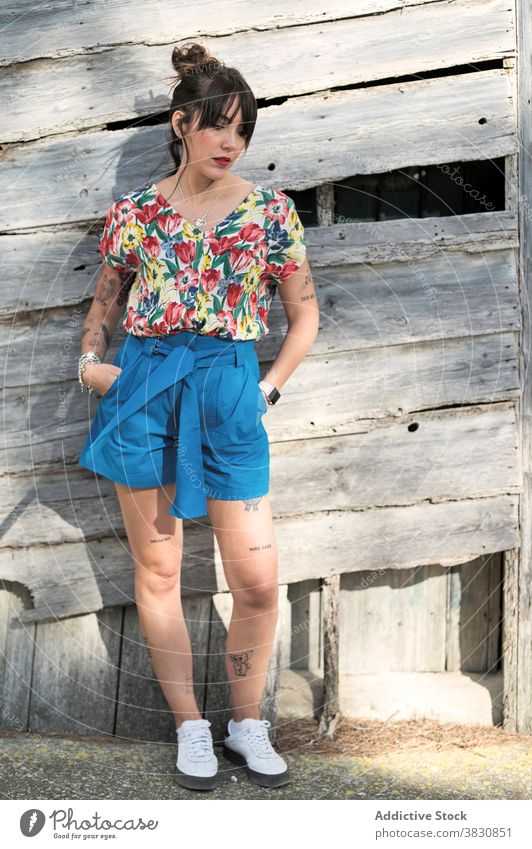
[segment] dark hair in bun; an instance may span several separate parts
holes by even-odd
[[[229,121],[233,120],[240,106],[242,110],[243,134],[247,150],[254,131],[257,115],[257,103],[251,88],[237,69],[227,66],[210,54],[203,45],[196,43],[189,43],[180,47],[174,47],[172,54],[172,62],[176,74],[169,113],[171,134],[170,152],[177,169],[181,163],[181,152],[179,148],[182,143],[188,151],[185,138],[179,139],[170,120],[176,110],[182,110],[184,114],[178,124],[190,125],[194,119],[198,119],[196,129],[200,130],[213,126],[218,123],[222,115],[228,115]]]

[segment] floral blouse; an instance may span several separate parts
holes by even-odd
[[[306,254],[304,231],[293,200],[280,190],[257,185],[237,207],[215,226],[204,231],[180,215],[159,192],[155,184],[147,183],[120,198],[109,208],[99,246],[100,255],[112,267],[137,272],[129,294],[123,328],[136,336],[161,336],[184,330],[236,340],[256,339],[268,333],[267,316],[278,284],[290,277],[304,261]]]

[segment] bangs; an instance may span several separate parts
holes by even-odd
[[[230,123],[234,120],[241,106],[242,112],[242,126],[247,147],[251,139],[255,128],[257,114],[256,98],[248,87],[240,91],[235,91],[234,82],[223,75],[218,75],[210,84],[199,109],[198,129],[205,129],[213,126],[222,120],[226,120]]]

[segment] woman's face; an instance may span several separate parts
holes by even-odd
[[[199,131],[195,131],[196,119],[189,128],[185,128],[186,141],[189,149],[190,163],[190,168],[203,175],[210,180],[221,180],[224,176],[233,166],[238,157],[245,148],[244,129],[242,123],[242,111],[240,107],[230,124],[227,116],[220,118],[216,125]],[[183,165],[188,165],[187,153],[183,145]],[[175,130],[179,134],[176,116],[174,126]]]

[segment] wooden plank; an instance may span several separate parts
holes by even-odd
[[[381,15],[319,22],[319,61],[308,62],[309,51],[316,51],[314,30],[305,22],[300,26],[275,25],[272,29],[252,29],[243,35],[244,25],[233,35],[223,36],[219,30],[215,37],[202,39],[206,47],[230,66],[237,66],[246,77],[252,74],[254,94],[259,101],[301,94],[376,80],[400,77],[507,56],[516,49],[511,10],[505,0],[483,0],[456,4],[449,0],[436,4],[422,4],[410,8],[407,15],[402,8]],[[22,63],[5,72],[0,87],[0,98],[7,106],[2,137],[4,143],[29,140],[56,133],[63,133],[135,118],[164,110],[168,103],[167,79],[171,71],[171,45],[117,45],[110,49],[46,62]],[[219,8],[210,2],[204,13],[221,17]],[[170,13],[170,20],[182,17],[181,6]],[[165,21],[163,32],[168,33],[169,21]],[[213,32],[213,21],[209,18],[209,31]],[[265,57],[257,66],[257,55]],[[224,18],[231,13],[224,7]]]
[[[417,413],[397,419],[370,422],[348,434],[302,440],[298,438],[298,421],[293,421],[292,440],[270,444],[271,466],[271,491],[275,499],[277,515],[317,512],[326,504],[328,509],[358,509],[416,503],[426,499],[433,501],[477,497],[520,491],[519,454],[514,404],[509,402],[503,404]],[[65,486],[65,473],[44,468],[28,474],[10,476],[10,487],[0,493],[0,519],[6,529],[0,545],[0,549],[83,541],[116,535],[125,539],[123,520],[112,482],[102,478],[95,484],[83,470],[74,468],[68,471],[68,482]],[[208,527],[193,527],[193,539],[187,546],[187,556],[204,556],[210,563],[217,548]],[[305,500],[294,500],[294,483],[305,490]],[[274,437],[276,428],[272,426],[269,437]],[[491,462],[486,465],[486,451]]]
[[[423,564],[441,564],[447,566],[466,561],[480,555],[515,547],[517,539],[517,496],[500,496],[433,503],[426,501],[414,505],[357,510],[346,509],[282,516],[276,521],[280,555],[279,583],[283,584],[323,577],[340,572],[354,572],[379,568],[404,569]],[[27,586],[32,595],[34,607],[19,614],[22,622],[46,621],[115,605],[130,604],[134,593],[132,563],[122,543],[104,537],[100,542],[74,543],[55,546],[53,560],[48,546],[33,546],[28,549],[6,549],[0,553],[0,574],[7,580],[17,580]],[[227,583],[206,555],[187,557],[186,550],[183,565],[183,595],[228,591]],[[222,621],[217,613],[214,627],[222,627]],[[273,510],[278,511],[272,495]],[[185,535],[194,537],[193,529]]]
[[[511,333],[492,336],[447,340],[356,352],[339,350],[325,355],[309,355],[286,384],[281,405],[269,410],[264,420],[271,442],[370,431],[376,426],[370,419],[382,420],[455,405],[462,407],[484,403],[493,404],[517,398],[519,387],[515,339]],[[94,476],[89,470],[83,472],[87,487],[83,493],[74,474],[97,402],[95,398],[88,401],[86,393],[80,401],[78,381],[58,386],[58,396],[47,385],[4,390],[4,438],[1,471],[12,475],[26,471],[37,474],[44,469],[50,476],[50,489],[42,492],[50,506],[65,497],[63,470],[57,478],[57,467],[72,464],[73,505],[67,508],[67,523],[79,512],[75,500],[94,490]],[[36,499],[36,485],[31,477],[14,486],[8,501],[11,521]],[[98,483],[104,498],[111,490],[103,479]],[[325,333],[339,349],[342,339]],[[90,521],[84,510],[80,523]],[[58,402],[63,405],[58,413]]]
[[[279,595],[278,599],[279,611],[273,643],[259,712],[260,718],[269,720],[271,724],[269,735],[273,744],[277,740],[278,704],[278,697],[280,686],[282,667],[281,659],[285,634],[281,612],[284,608],[287,601],[287,585],[281,584],[279,588]]]
[[[288,597],[290,601],[291,613],[290,644],[290,658],[289,667],[295,669],[309,669],[318,673],[323,670],[322,655],[322,642],[321,638],[322,626],[321,592],[319,578],[311,580],[293,583],[288,586]]]
[[[427,672],[374,672],[341,676],[340,684],[341,692],[340,706],[344,716],[360,719],[365,718],[389,722],[394,721],[427,718],[437,722],[489,726],[499,724],[502,716],[501,701],[501,674],[442,672],[431,673]]]
[[[447,573],[441,565],[412,567],[398,571],[384,568],[342,575],[340,595],[340,682],[343,675],[408,671],[429,672],[445,671],[446,595]]]
[[[410,262],[427,258],[445,257],[451,266],[455,253],[479,254],[485,257],[492,252],[517,246],[517,220],[513,212],[498,211],[458,216],[439,216],[421,219],[396,219],[368,224],[359,222],[339,222],[328,225],[307,227],[305,233],[309,263],[314,270],[322,267],[347,265],[358,267],[350,270],[358,277],[359,270],[380,263]],[[83,300],[94,294],[97,271],[102,262],[97,247],[102,226],[94,224],[94,232],[68,227],[51,232],[45,229],[26,234],[0,236],[0,252],[3,269],[1,316],[8,317],[26,311],[61,307],[73,337],[81,334],[81,327],[86,308],[78,308]],[[318,214],[330,217],[330,210],[325,201],[319,201]],[[321,273],[315,275],[319,293],[321,291]],[[322,309],[327,311],[327,302],[322,302]],[[67,312],[64,308],[69,306],[76,308]],[[27,273],[31,262],[31,274]]]
[[[500,69],[351,90],[325,92],[287,99],[283,104],[269,107],[257,128],[241,176],[258,183],[270,184],[273,164],[276,185],[299,191],[359,173],[377,173],[407,166],[493,158],[515,153],[518,147],[512,101],[512,73]],[[69,135],[10,148],[8,161],[0,174],[0,187],[6,231],[88,221],[104,214],[115,197],[166,171],[171,162],[161,165],[161,147],[166,130],[158,126],[131,130],[95,131],[81,137]],[[63,177],[64,162],[69,162],[68,180]],[[46,196],[46,204],[35,203],[35,197]]]
[[[1,64],[24,62],[40,57],[54,58],[74,55],[87,49],[97,53],[118,43],[151,44],[171,43],[200,36],[202,43],[208,44],[205,35],[215,32],[217,36],[249,29],[292,28],[296,25],[320,24],[326,21],[376,15],[379,21],[383,14],[400,7],[401,11],[418,6],[419,0],[351,0],[331,0],[326,4],[310,5],[303,0],[293,0],[289,8],[280,0],[274,0],[266,5],[253,4],[243,0],[228,0],[222,7],[212,0],[181,0],[178,8],[169,0],[161,0],[155,5],[148,6],[141,2],[117,0],[105,5],[105,27],[102,26],[102,6],[97,4],[66,5],[60,0],[50,0],[45,6],[26,0],[6,0],[1,7],[0,22],[8,33],[2,53]],[[431,3],[441,4],[441,0],[424,0],[424,8]],[[28,37],[28,21],[31,21],[31,38]],[[453,6],[453,14],[458,14],[456,6]]]
[[[414,274],[411,262],[377,264],[364,268],[349,266],[329,267],[318,274],[318,290],[323,322],[342,329],[341,335],[344,347],[352,347],[357,350],[416,341],[439,340],[520,329],[520,322],[516,267],[513,249],[483,254],[453,253],[452,257],[444,253],[427,259],[417,259]],[[283,331],[286,323],[282,302],[276,298],[272,303],[271,320],[277,335]]]
[[[318,275],[318,291],[324,331],[313,349],[314,354],[339,348],[358,350],[418,342],[485,335],[520,330],[520,321],[517,276],[513,251],[509,249],[482,254],[455,253],[451,257],[444,255],[416,260],[416,275],[412,274],[411,263],[393,262],[373,265],[363,269],[343,265],[331,267]],[[75,317],[62,311],[50,312],[40,322],[37,330],[20,323],[16,334],[8,333],[0,346],[0,361],[7,372],[5,387],[54,381],[60,384],[62,394],[66,394],[79,352],[84,312],[76,311]],[[273,299],[270,322],[275,328],[274,341],[257,343],[258,350],[270,356],[280,334],[285,332],[287,321],[280,297]],[[105,360],[111,361],[124,332],[120,326]],[[342,326],[342,334],[336,333],[337,326]]]
[[[324,657],[323,692],[323,709],[320,716],[317,732],[333,738],[336,726],[340,718],[339,703],[339,643],[340,617],[339,613],[340,603],[340,575],[336,574],[323,579],[321,585],[323,613]]]
[[[446,670],[451,671],[494,673],[498,671],[499,657],[498,647],[501,623],[500,555],[485,555],[468,563],[453,567],[449,576],[451,583],[447,643],[447,655]]]
[[[173,715],[156,676],[141,630],[136,605],[125,607],[116,724],[115,735],[131,740],[176,742],[175,723]],[[193,597],[183,597],[183,610],[192,646],[194,690],[200,713],[203,707],[209,622],[210,599],[208,595],[203,594]]]
[[[532,7],[530,0],[523,0],[517,5],[518,25],[518,129],[520,141],[519,151],[518,186],[520,233],[519,261],[523,322],[521,372],[523,390],[521,411],[523,470],[525,484],[520,504],[520,521],[521,533],[520,556],[516,574],[519,590],[519,597],[517,619],[512,619],[518,628],[507,635],[518,644],[516,669],[517,681],[512,685],[507,681],[507,690],[515,688],[514,714],[506,719],[521,733],[532,733],[532,508],[532,318],[531,305],[532,283],[532,216],[530,212],[530,199],[532,195],[532,170],[528,154],[532,146],[532,121],[529,105],[532,100],[532,34],[530,30]]]
[[[519,731],[519,701],[520,697],[519,686],[519,647],[518,643],[519,627],[519,610],[520,600],[519,571],[522,555],[517,547],[504,552],[503,587],[503,607],[504,611],[503,626],[503,665],[504,683],[503,707],[504,727],[511,732]]]
[[[46,621],[101,610],[105,607],[130,604],[134,594],[134,571],[126,541],[100,535],[98,539],[54,547],[54,556],[50,558],[50,547],[45,545],[16,549],[5,549],[0,556],[0,573],[4,572],[8,580],[17,580],[27,586],[32,595],[33,607],[20,613],[21,622]],[[213,554],[212,533],[205,528],[199,532],[193,527],[187,530],[184,546],[183,579],[183,595],[190,595],[200,592],[211,592],[217,589],[216,578],[212,564]]]
[[[517,497],[500,497],[431,504],[425,503],[408,507],[388,507],[367,511],[335,511],[311,516],[287,517],[277,524],[278,545],[280,553],[280,580],[287,583],[336,573],[353,572],[382,568],[399,569],[415,567],[419,564],[450,566],[488,552],[502,551],[512,546],[517,537]]]
[[[225,661],[227,636],[233,608],[233,600],[230,592],[221,592],[212,596],[211,611],[211,620],[208,646],[207,669],[204,715],[211,723],[211,730],[215,744],[221,744],[224,738],[227,724],[232,715],[231,702],[231,693]]]
[[[20,619],[21,612],[31,606],[31,597],[26,587],[17,582],[2,582],[0,589],[0,730],[29,731],[28,721],[31,692],[32,669],[34,661],[36,624],[23,625]]]
[[[325,357],[307,356],[301,367],[292,374],[283,394],[283,402],[268,412],[265,418],[265,426],[276,441],[292,440],[295,434],[301,438],[371,429],[368,419],[381,419],[456,405],[461,407],[471,403],[494,403],[518,396],[518,381],[515,340],[511,333],[497,336],[447,340],[348,353],[332,352]],[[337,334],[336,345],[341,346],[341,335]],[[297,416],[297,427],[293,426]]]
[[[115,609],[68,618],[61,622],[39,623],[37,627],[34,663],[31,682],[31,699],[29,715],[29,726],[36,731],[70,733],[93,736],[110,735],[114,732],[122,611]]]

